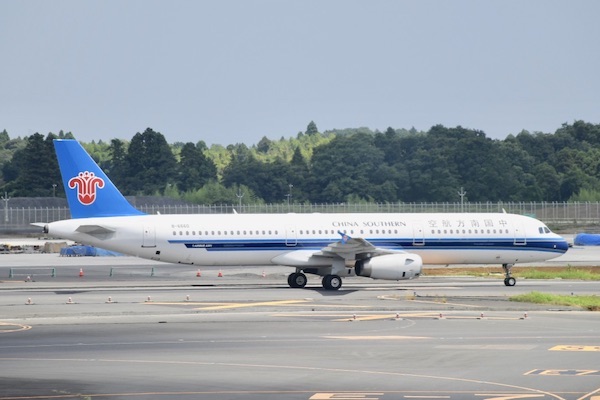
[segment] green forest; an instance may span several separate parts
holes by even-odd
[[[206,145],[204,141],[168,143],[164,135],[150,128],[134,134],[129,141],[115,139],[82,144],[125,195],[153,195],[166,196],[197,204],[235,204],[243,196],[244,203],[274,203],[409,202],[458,202],[461,188],[466,192],[465,201],[477,202],[518,201],[600,201],[600,125],[581,121],[564,124],[553,133],[523,131],[502,140],[488,138],[483,131],[437,125],[426,131],[389,128],[383,132],[362,128],[320,132],[312,120],[305,130],[290,138],[270,139],[263,137],[257,144]],[[1,190],[12,197],[34,197],[65,196],[52,143],[54,138],[77,138],[70,132],[35,134],[22,138],[12,138],[5,129],[0,135]]]

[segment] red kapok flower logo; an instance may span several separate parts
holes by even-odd
[[[96,188],[102,189],[105,184],[102,178],[98,177],[92,172],[85,171],[78,174],[78,176],[71,178],[68,182],[69,189],[77,189],[77,194],[79,202],[84,205],[92,205],[96,199]]]

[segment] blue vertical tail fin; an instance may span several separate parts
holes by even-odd
[[[81,145],[77,140],[54,139],[54,145],[70,210],[72,218],[80,218],[139,215],[145,214],[132,206],[125,198]]]

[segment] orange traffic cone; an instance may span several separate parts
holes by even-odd
[[[222,271],[220,270],[218,274],[218,277],[223,277]]]
[[[198,268],[196,275],[196,277],[201,277],[201,273],[199,269]]]
[[[79,277],[83,277],[84,275],[83,269],[81,268],[80,267],[79,276]]]

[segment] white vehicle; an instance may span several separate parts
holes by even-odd
[[[307,284],[307,273],[320,275],[324,289],[335,290],[341,288],[343,277],[360,276],[389,280],[416,279],[421,273],[423,264],[501,264],[505,272],[504,285],[513,286],[516,281],[511,275],[511,267],[516,263],[543,261],[560,256],[568,250],[567,242],[540,221],[530,217],[504,213],[318,214],[303,214],[147,215],[132,207],[109,179],[76,140],[54,140],[55,147],[72,218],[40,225],[50,235],[147,259],[198,266],[283,265],[296,269],[288,277],[289,287],[302,288]]]

